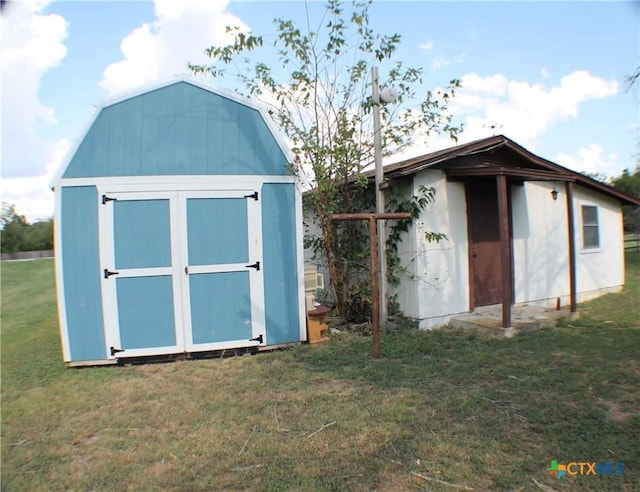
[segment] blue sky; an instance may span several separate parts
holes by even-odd
[[[463,85],[451,108],[457,122],[466,124],[460,143],[492,135],[490,125],[535,153],[574,170],[615,175],[637,164],[640,86],[626,91],[625,79],[640,63],[640,2],[529,2],[509,1],[438,2],[428,1],[397,2],[375,0],[370,9],[372,25],[379,33],[403,35],[397,58],[408,65],[423,68],[424,90],[444,85],[450,78],[461,78]],[[50,178],[85,129],[95,112],[94,104],[133,88],[186,73],[186,62],[204,62],[203,49],[224,40],[224,25],[239,25],[258,34],[274,34],[273,17],[303,21],[306,7],[302,1],[287,2],[202,0],[108,1],[68,1],[22,0],[9,5],[2,13],[2,201],[12,203],[32,221],[53,214],[53,194],[48,188]],[[416,145],[415,154],[452,145],[440,137]],[[310,22],[318,22],[324,3],[309,2]],[[233,89],[234,81],[230,78],[220,81],[206,80],[216,85]]]

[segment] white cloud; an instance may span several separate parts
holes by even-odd
[[[619,174],[618,167],[619,167],[618,156],[615,154],[603,155],[603,150],[601,146],[597,144],[592,144],[578,150],[577,156],[561,153],[556,156],[555,162],[560,164],[575,171],[587,173],[603,174],[610,177]]]
[[[462,85],[451,105],[451,111],[458,120],[463,119],[466,127],[460,141],[468,141],[492,135],[491,125],[495,125],[503,133],[528,148],[535,148],[535,141],[555,124],[578,116],[580,104],[588,100],[612,96],[618,92],[618,83],[614,80],[608,81],[592,75],[585,71],[575,71],[559,79],[557,86],[545,87],[540,84],[511,80],[499,74],[482,77],[474,73],[464,75],[461,80]]]
[[[60,148],[66,148],[66,141],[52,141],[43,136],[43,131],[57,122],[54,109],[41,101],[39,93],[42,78],[46,72],[59,64],[66,57],[67,50],[64,41],[67,35],[67,21],[59,15],[46,15],[41,13],[49,1],[26,1],[8,3],[0,17],[0,29],[3,41],[1,65],[2,77],[2,178],[0,194],[2,200],[16,205],[17,211],[32,220],[49,216],[53,214],[53,194],[47,187],[53,168],[59,161]]]
[[[432,50],[434,46],[434,42],[432,41],[427,41],[427,42],[420,44],[419,47],[422,50],[426,51],[430,51]]]
[[[58,65],[65,56],[67,51],[63,41],[67,35],[67,24],[64,18],[58,15],[44,15],[40,13],[47,2],[24,1],[11,3],[0,18],[0,28],[3,37],[2,58],[2,154],[3,176],[35,176],[44,172],[53,143],[46,140],[40,136],[39,130],[56,122],[54,110],[43,103],[38,94],[42,77],[50,69]]]
[[[431,60],[431,66],[433,70],[438,70],[442,68],[456,64],[459,64],[464,62],[466,58],[466,52],[462,52],[457,55],[453,57],[439,56],[436,57]]]
[[[619,91],[617,81],[607,81],[583,71],[575,71],[559,79],[557,85],[550,87],[507,79],[502,73],[484,76],[474,73],[465,74],[461,80],[462,88],[458,90],[450,105],[450,113],[454,115],[456,124],[464,123],[464,130],[459,136],[459,144],[499,134],[504,134],[530,150],[535,151],[536,141],[559,122],[578,117],[580,104],[588,100],[613,96]],[[564,154],[559,155],[557,162],[579,171],[614,174],[618,156],[612,155],[604,156],[601,148],[595,144],[579,150],[577,157]],[[391,157],[388,162],[396,161],[449,147],[454,143],[445,135],[433,135],[428,138],[418,134],[412,147]]]
[[[45,219],[52,216],[54,211],[54,194],[49,187],[50,181],[69,150],[70,144],[68,140],[60,140],[52,146],[49,159],[43,164],[46,169],[44,174],[34,177],[23,177],[3,178],[0,183],[0,194],[2,201],[15,205],[18,213],[27,217],[31,223],[41,219]]]
[[[211,45],[231,42],[231,36],[225,32],[226,26],[238,27],[245,31],[250,30],[239,18],[227,12],[228,0],[186,0],[178,2],[174,0],[154,0],[156,19],[150,23],[145,23],[133,30],[121,43],[122,59],[106,67],[100,85],[111,94],[187,72],[187,63],[207,63],[204,50]]]

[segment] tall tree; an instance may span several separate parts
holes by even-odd
[[[421,82],[422,72],[420,68],[407,67],[395,59],[401,39],[399,34],[383,35],[374,31],[370,24],[369,10],[372,1],[353,0],[347,7],[337,0],[328,0],[319,19],[315,21],[309,11],[310,6],[305,2],[306,22],[302,27],[280,17],[274,20],[276,35],[272,44],[265,45],[265,38],[233,27],[226,28],[235,35],[234,43],[223,46],[212,46],[205,50],[211,61],[210,65],[189,65],[195,73],[209,73],[215,78],[221,78],[229,67],[234,68],[245,95],[259,98],[268,103],[271,113],[290,143],[297,158],[291,166],[293,172],[303,172],[308,175],[315,189],[312,198],[321,232],[316,249],[322,251],[331,277],[338,309],[344,315],[352,293],[349,287],[352,276],[363,274],[353,270],[353,263],[342,254],[340,237],[349,239],[358,234],[357,225],[345,223],[338,232],[330,220],[331,214],[357,211],[368,184],[361,176],[361,171],[373,162],[373,147],[371,84],[370,74],[372,65],[380,65],[382,85],[392,86],[399,92],[395,104],[381,106],[383,150],[389,155],[413,143],[416,135],[426,136],[443,131],[454,140],[461,129],[453,125],[447,106],[459,85],[459,80],[453,80],[444,88],[426,92],[419,98],[416,92]],[[257,60],[270,58],[259,56],[267,49],[278,61],[275,67]]]
[[[629,195],[640,198],[640,166],[638,166],[632,173],[627,169],[623,170],[620,176],[614,177],[611,181],[611,185],[615,188]],[[636,206],[623,206],[623,212],[624,228],[626,232],[633,233],[640,233],[640,207]]]
[[[14,205],[3,202],[0,217],[0,222],[2,227],[1,250],[4,253],[11,253],[21,251],[24,243],[25,238],[28,232],[29,226],[27,219],[23,216],[18,214]]]

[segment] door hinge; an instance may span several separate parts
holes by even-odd
[[[108,269],[104,269],[104,278],[107,279],[111,276],[113,275],[117,275],[120,273],[118,272],[109,271]]]
[[[263,335],[261,334],[254,338],[251,338],[249,341],[259,342],[261,345],[263,342]]]
[[[115,356],[116,353],[122,352],[126,349],[116,349],[115,347],[111,346],[110,348],[110,352],[111,356]]]
[[[102,197],[102,203],[103,205],[110,201],[117,201],[117,198],[108,197],[108,196],[103,194]]]
[[[253,268],[257,270],[258,272],[260,269],[260,261],[258,261],[253,264],[244,266],[247,268]]]
[[[244,195],[244,198],[253,198],[254,200],[258,201],[259,197],[258,191],[256,191],[252,194],[248,195]]]

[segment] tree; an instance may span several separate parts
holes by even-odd
[[[1,253],[12,253],[24,251],[34,251],[49,250],[53,249],[53,218],[35,223],[30,225],[25,216],[18,214],[14,205],[3,202],[0,217],[0,224],[2,229],[1,248]]]
[[[627,168],[623,170],[620,176],[614,177],[611,181],[611,185],[618,190],[640,199],[640,166],[638,166],[632,174]],[[640,232],[640,207],[634,206],[623,206],[623,212],[624,228],[626,232],[632,232],[636,233]]]
[[[44,220],[36,222],[30,225],[27,232],[22,249],[22,251],[44,251],[53,249],[53,219]]]
[[[212,61],[211,65],[188,65],[196,73],[209,73],[215,78],[223,77],[228,67],[234,67],[244,94],[267,102],[272,115],[289,141],[297,158],[291,165],[292,172],[309,174],[315,189],[311,199],[317,215],[321,233],[316,244],[316,251],[321,251],[329,270],[339,312],[344,316],[351,301],[359,302],[350,286],[353,279],[367,273],[356,259],[345,254],[345,246],[362,239],[358,223],[346,223],[336,227],[330,220],[331,214],[362,211],[368,184],[361,173],[373,160],[372,104],[370,72],[373,65],[379,65],[387,85],[393,86],[399,93],[395,104],[380,107],[383,120],[382,141],[387,155],[413,143],[415,136],[444,132],[454,140],[461,129],[453,125],[447,106],[460,84],[454,79],[444,88],[427,92],[419,99],[415,87],[421,84],[421,69],[408,67],[394,59],[401,40],[400,34],[380,35],[370,27],[369,10],[372,2],[355,0],[346,9],[339,0],[328,0],[318,25],[312,26],[307,3],[307,21],[305,27],[299,27],[291,20],[275,19],[276,36],[272,45],[265,46],[264,38],[231,26],[226,29],[235,36],[230,45],[209,47],[205,52]],[[276,68],[260,61],[252,62],[250,58],[263,59],[259,54],[270,48],[278,61]]]
[[[25,217],[17,213],[14,205],[3,202],[0,218],[2,229],[1,251],[4,253],[11,253],[20,251],[28,231],[29,225]]]

